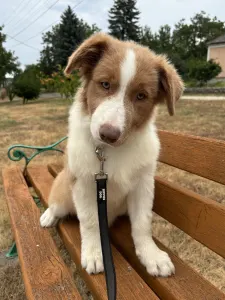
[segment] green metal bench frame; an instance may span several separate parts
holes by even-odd
[[[13,161],[19,161],[23,159],[25,160],[25,165],[23,171],[24,175],[25,174],[28,164],[37,156],[47,151],[56,151],[62,153],[64,153],[64,151],[56,147],[68,138],[67,135],[59,140],[54,143],[47,146],[32,146],[20,144],[16,144],[9,147],[8,150],[7,154],[9,159]],[[18,256],[17,250],[15,241],[12,245],[6,254],[7,259],[8,258],[14,258]],[[33,196],[34,202],[38,205],[40,204],[40,200],[37,196]],[[25,149],[26,150],[30,149],[35,151],[33,153],[29,155],[25,153]]]

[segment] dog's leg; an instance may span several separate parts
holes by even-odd
[[[175,272],[174,266],[169,257],[167,253],[159,249],[152,238],[151,232],[152,210],[154,194],[154,178],[152,174],[146,173],[140,180],[138,184],[135,188],[129,195],[127,200],[128,202],[128,212],[130,217],[132,230],[132,235],[135,246],[137,256],[138,256],[141,262],[146,268],[149,274],[156,276],[162,276],[166,277],[169,276]]]
[[[40,223],[42,227],[48,227],[56,225],[59,219],[64,217],[69,214],[75,214],[75,208],[72,199],[72,193],[70,179],[68,171],[64,168],[58,175],[54,181],[49,197],[48,201],[49,207],[43,214],[40,219]]]
[[[75,203],[78,218],[80,222],[81,242],[81,261],[82,267],[86,269],[89,274],[102,272],[104,270],[103,263],[101,247],[99,227],[96,196],[95,188],[95,184],[93,180],[89,182],[78,179],[76,183],[73,188],[73,199]]]

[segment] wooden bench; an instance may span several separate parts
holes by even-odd
[[[47,200],[54,178],[61,169],[61,165],[53,165],[46,166],[29,166],[25,177],[19,167],[11,167],[3,170],[4,186],[11,219],[12,227],[16,243],[26,290],[27,299],[82,299],[73,281],[72,276],[63,261],[48,229],[42,229],[39,224],[40,213],[29,191],[29,186],[33,187],[46,208],[48,204]],[[125,300],[162,299],[172,300],[179,299],[204,300],[214,300],[225,299],[225,295],[186,264],[172,252],[156,240],[160,248],[168,252],[176,268],[176,274],[169,278],[155,278],[148,275],[136,256],[130,233],[129,220],[125,217],[118,220],[111,230],[112,247],[117,276],[118,295],[117,299]],[[225,206],[156,176],[156,185],[154,211],[195,239],[221,256],[225,259]],[[162,147],[160,161],[167,164],[225,185],[225,142],[221,141],[173,133],[164,131],[159,131]],[[80,266],[80,240],[79,225],[77,219],[69,219],[60,223],[57,228],[64,244],[71,256],[95,299],[107,299],[105,282],[103,274],[95,275],[88,275]]]

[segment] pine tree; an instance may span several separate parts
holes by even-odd
[[[136,0],[115,0],[114,3],[113,7],[109,10],[109,33],[114,36],[122,40],[130,40],[139,41],[140,39],[140,29],[138,24],[139,20],[139,17],[140,13],[136,7]]]
[[[52,30],[48,32],[43,35],[43,40],[44,48],[41,52],[40,62],[40,67],[42,72],[47,75],[51,75],[55,71],[58,69],[58,65],[65,67],[67,63],[68,58],[77,47],[90,35],[95,32],[100,30],[94,25],[90,26],[81,19],[78,18],[72,10],[70,6],[68,7],[61,16],[60,23],[52,27]]]
[[[80,21],[72,10],[70,5],[62,15],[57,34],[57,36],[54,41],[55,55],[55,59],[56,63],[62,66],[65,66],[67,62],[68,58],[77,47],[86,37],[84,29]]]

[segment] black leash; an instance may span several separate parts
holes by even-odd
[[[100,172],[95,175],[96,184],[97,188],[97,193],[98,213],[100,233],[102,250],[106,282],[107,288],[108,300],[116,300],[116,276],[111,247],[110,242],[108,226],[107,209],[107,175],[104,171],[104,163],[105,159],[102,148],[96,148],[96,154],[100,162]]]

